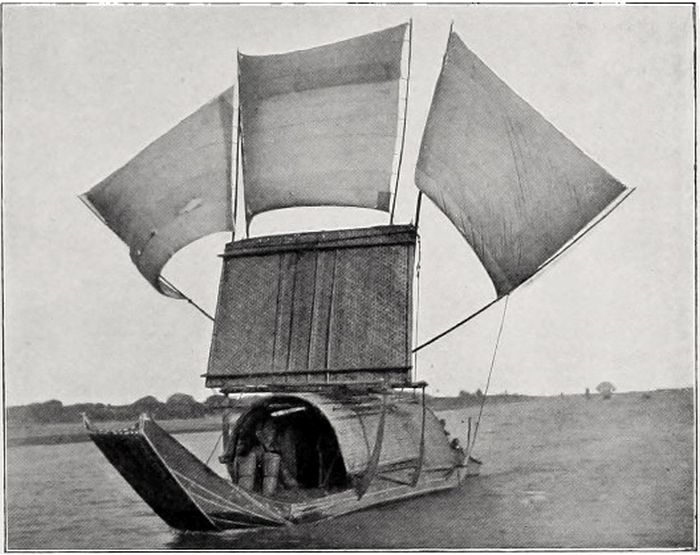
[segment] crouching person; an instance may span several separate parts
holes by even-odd
[[[259,488],[265,496],[271,496],[275,494],[279,485],[289,489],[298,487],[298,483],[295,477],[296,467],[295,447],[288,431],[278,431],[275,423],[271,418],[267,419],[257,424],[254,434],[255,440],[249,449],[244,450],[235,457],[235,464],[229,466],[229,471],[235,482],[244,489],[251,491]]]

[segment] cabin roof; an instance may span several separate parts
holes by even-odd
[[[269,395],[252,404],[240,418],[239,423],[245,421],[245,416],[277,401],[296,401],[311,406],[327,419],[335,432],[347,472],[351,475],[358,475],[365,471],[373,451],[382,408],[382,396],[373,394],[348,396],[312,393],[295,393],[291,395]],[[420,450],[423,408],[418,399],[402,399],[392,395],[388,400],[383,439],[379,463],[379,468],[402,466],[409,468],[417,464]],[[441,423],[433,413],[426,407],[425,418],[425,447],[423,468],[449,468],[455,464],[455,455],[449,444],[449,440]]]

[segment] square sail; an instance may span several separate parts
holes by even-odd
[[[262,212],[285,207],[326,205],[363,207],[389,211],[394,158],[398,133],[401,60],[407,24],[328,45],[290,53],[261,56],[239,55],[239,69],[243,175],[247,220]]]

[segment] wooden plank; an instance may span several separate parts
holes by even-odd
[[[331,303],[336,260],[336,251],[323,251],[315,254],[316,258],[316,268],[314,285],[311,330],[309,341],[308,368],[313,369],[327,369],[327,363],[329,324],[329,317],[331,309]]]
[[[294,292],[297,274],[296,269],[297,254],[292,252],[288,252],[275,256],[279,261],[277,296],[275,310],[274,351],[271,372],[288,371],[289,353],[292,329]],[[256,371],[265,373],[265,369],[259,366]]]
[[[291,372],[302,372],[309,368],[309,354],[316,294],[315,295],[317,267],[317,253],[311,252],[304,252],[297,255],[295,270],[295,284],[292,302],[292,318],[290,324],[291,331],[289,345],[289,353],[287,367]]]
[[[277,385],[322,386],[326,385],[330,386],[362,384],[379,386],[410,387],[409,379],[410,369],[393,369],[379,368],[379,369],[319,371],[301,372],[263,372],[255,374],[235,375],[236,374],[222,375],[205,374],[207,387],[226,389],[230,392],[240,388],[245,389],[256,386]],[[286,380],[280,383],[276,380]]]
[[[413,225],[395,225],[391,226],[378,226],[370,228],[337,230],[266,236],[240,240],[227,244],[223,258],[271,254],[292,251],[317,251],[325,249],[338,249],[385,245],[406,244],[415,244],[416,230]]]

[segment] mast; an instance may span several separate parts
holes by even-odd
[[[406,86],[404,102],[404,110],[399,152],[395,187],[393,196],[389,223],[393,225],[394,216],[398,193],[400,175],[402,163],[407,123],[407,113],[409,96],[410,82],[412,47],[412,37],[413,19],[409,19],[408,36],[408,48],[407,67]]]
[[[233,208],[233,225],[232,240],[235,240],[238,222],[237,221],[239,194],[239,174],[240,158],[242,154],[241,143],[241,125],[240,102],[240,94],[237,93],[236,98],[237,102],[235,107],[236,113],[236,120],[235,124],[236,128],[236,151],[234,171],[235,172],[234,179]],[[237,80],[238,86],[237,91],[240,91],[240,72],[238,68],[238,59],[240,55],[240,51],[237,51]]]
[[[420,213],[422,205],[423,190],[419,188],[419,191],[417,197],[415,215],[414,220],[414,224],[417,230],[419,223]],[[445,48],[442,59],[442,68],[444,68],[447,57],[450,38],[453,31],[454,20],[451,21]],[[434,89],[433,94],[434,96],[438,85],[437,81]]]

